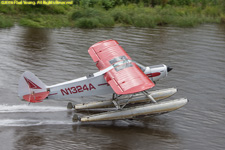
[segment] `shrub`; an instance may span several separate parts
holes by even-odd
[[[115,9],[110,12],[111,14],[111,15],[116,23],[121,23],[131,25],[132,23],[132,19],[130,15],[126,12],[123,10],[117,8]]]
[[[75,25],[77,26],[75,27],[84,28],[96,28],[100,26],[99,20],[95,18],[81,18],[77,20]]]
[[[221,13],[222,15],[222,11],[220,10],[223,10],[219,8],[214,6],[215,7],[209,6],[208,6],[203,10],[203,14],[207,16],[215,17],[220,16]]]
[[[133,25],[137,27],[152,27],[150,28],[156,27],[157,24],[156,21],[155,17],[150,15],[146,15],[140,14],[142,15],[137,15],[133,17]]]
[[[97,17],[95,16],[101,17],[105,15],[104,13],[106,13],[102,10],[93,8],[88,8],[84,9],[82,8],[78,8],[78,9],[74,11],[71,17],[72,20],[75,20],[79,18],[86,18]]]
[[[113,18],[104,10],[97,8],[88,8],[84,9],[78,9],[72,14],[71,19],[75,21],[75,26],[81,28],[89,28],[106,27],[111,27],[115,25]]]

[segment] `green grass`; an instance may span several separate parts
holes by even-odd
[[[176,6],[166,5],[162,8],[163,7],[159,5],[154,7],[147,7],[141,4],[129,4],[127,5],[118,5],[112,8],[104,9],[103,7],[97,6],[90,7],[62,5],[53,5],[49,6],[43,5],[38,6],[12,5],[0,5],[0,27],[9,27],[13,25],[12,19],[8,19],[8,16],[13,16],[19,24],[19,25],[24,26],[40,28],[55,28],[66,27],[91,28],[98,28],[120,26],[131,26],[149,28],[153,28],[159,26],[166,26],[189,27],[193,27],[201,24],[208,23],[225,23],[225,11],[222,5],[207,5],[203,7],[201,5],[187,6],[188,5],[180,6]]]
[[[70,24],[68,19],[67,16],[61,15],[53,15],[49,14],[51,15],[29,15],[24,17],[19,20],[19,25],[24,26],[39,28],[53,28],[68,27]]]
[[[116,24],[128,25],[133,26],[140,27],[144,27],[148,28],[165,25],[171,26],[186,27],[193,27],[200,24],[207,23],[219,23],[220,18],[223,13],[221,8],[215,7],[206,7],[205,9],[201,9],[201,7],[179,7],[167,6],[163,8],[160,6],[156,6],[155,8],[147,7],[140,6],[138,7],[134,5],[131,5],[127,6],[119,6],[109,11],[110,15],[113,17]]]
[[[113,27],[115,23],[113,17],[108,14],[106,10],[101,9],[89,8],[80,8],[82,9],[78,9],[73,12],[71,18],[75,23],[75,27],[82,28],[91,28],[108,27]]]
[[[220,17],[221,20],[220,20],[222,24],[225,24],[225,14],[221,15],[221,19]]]
[[[0,16],[0,28],[3,28],[12,27],[14,24],[13,20],[8,17],[2,16]]]
[[[0,13],[7,14],[15,15],[22,14],[54,14],[65,14],[72,9],[72,7],[68,5],[34,5],[36,6],[30,5],[1,5],[0,3]]]

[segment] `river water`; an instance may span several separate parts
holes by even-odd
[[[195,149],[202,150],[225,150],[225,114],[225,26],[217,25],[203,25],[198,27],[192,28],[158,27],[153,29],[137,28],[118,28],[96,29],[73,29],[69,28],[55,29],[40,29],[26,28],[18,26],[8,29],[0,29],[0,136],[0,140],[1,150],[56,149],[94,149],[98,150],[103,149],[140,150],[160,150],[164,149],[171,150],[181,150],[179,149],[191,150]],[[93,100],[100,100],[109,99],[110,95],[98,97],[93,97],[55,101],[53,100],[47,100],[42,103],[28,105],[26,102],[20,100],[17,96],[17,88],[20,75],[26,70],[28,70],[36,74],[45,84],[50,85],[84,76],[97,71],[96,67],[88,53],[88,48],[95,43],[107,39],[116,39],[133,59],[145,65],[155,65],[163,63],[174,68],[167,77],[159,82],[154,89],[159,89],[173,87],[177,87],[180,91],[170,99],[185,97],[189,99],[189,103],[184,107],[176,111],[163,115],[134,120],[107,121],[94,123],[74,123],[70,120],[75,112],[66,109],[67,102],[72,100],[76,103],[86,102]]]

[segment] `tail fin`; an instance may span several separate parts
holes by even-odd
[[[19,82],[18,91],[18,95],[20,98],[32,103],[42,102],[42,100],[43,100],[48,96],[49,92],[48,90],[47,92],[46,85],[32,73],[28,71],[25,71],[21,76]]]

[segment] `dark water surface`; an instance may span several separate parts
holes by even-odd
[[[110,149],[133,150],[141,149],[146,150],[160,150],[164,149],[173,150],[178,150],[182,149],[191,150],[225,150],[225,26],[211,25],[204,25],[194,28],[159,27],[154,29],[124,28],[94,29],[92,30],[72,29],[67,28],[54,30],[25,28],[17,26],[9,29],[0,29],[0,132],[0,140],[1,150],[14,150],[19,149],[23,150],[38,149]],[[47,100],[42,103],[28,105],[17,97],[17,85],[19,77],[25,70],[29,70],[37,75],[42,81],[48,85],[54,84],[83,76],[98,71],[89,55],[87,50],[93,44],[99,41],[107,39],[116,39],[133,59],[145,65],[155,65],[163,63],[174,68],[167,78],[159,82],[154,89],[176,87],[180,90],[171,98],[187,97],[190,101],[186,106],[176,111],[164,115],[134,120],[112,121],[85,124],[73,123],[71,119],[74,112],[66,109],[67,101],[61,101]],[[86,102],[91,100],[108,99],[109,96],[97,97],[74,99],[74,103]]]

